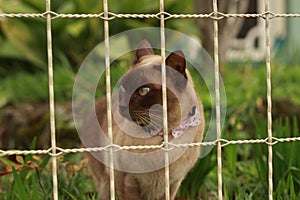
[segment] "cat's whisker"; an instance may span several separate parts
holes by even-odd
[[[150,109],[136,110],[135,109],[134,113],[149,113],[150,110],[150,113],[160,113],[164,112],[160,109],[151,109],[153,108]]]
[[[138,114],[136,115],[141,122],[145,124],[145,123],[149,123],[149,119],[148,119],[142,114]]]
[[[138,118],[142,124],[146,124],[150,122],[146,119],[146,118],[141,115],[138,115]]]
[[[151,112],[148,114],[152,117],[153,116],[154,117],[158,117],[162,118],[163,117],[163,113],[155,113]]]
[[[163,121],[163,117],[160,115],[150,115],[150,118],[157,121]]]
[[[144,114],[137,114],[137,116],[142,123],[147,124],[150,126],[154,127],[156,129],[161,129],[162,125],[161,120],[161,118],[151,118],[147,115],[145,114],[147,113],[142,113]]]
[[[162,115],[163,111],[160,109],[150,109],[149,111],[152,113],[161,113]]]
[[[151,118],[148,116],[143,116],[146,117],[148,122],[150,123],[148,124],[152,124],[156,129],[160,129],[162,126],[162,120],[159,119],[161,118],[154,119],[156,118]]]
[[[157,114],[150,112],[148,117],[148,112],[136,112],[134,113],[138,116],[143,116],[144,118],[146,117],[148,121],[151,121],[151,119],[158,121],[162,121],[163,119],[163,117],[161,113]]]

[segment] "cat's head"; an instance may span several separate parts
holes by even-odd
[[[151,46],[148,41],[144,40],[139,43],[137,48],[133,68],[126,73],[122,78],[120,82],[119,97],[119,113],[124,117],[147,129],[158,129],[162,127],[162,106],[163,102],[162,97],[162,57],[154,54]],[[184,95],[188,83],[187,79],[186,64],[186,60],[182,51],[174,51],[165,59],[166,69],[166,78],[168,121],[170,128],[177,126],[180,122],[181,116],[180,96]]]

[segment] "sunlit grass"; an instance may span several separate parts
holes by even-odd
[[[222,72],[222,76],[225,86],[227,98],[227,113],[225,125],[221,136],[227,140],[267,138],[266,113],[258,111],[258,106],[265,106],[263,100],[266,96],[265,69],[263,65],[259,66],[225,66]],[[267,159],[268,153],[266,144],[247,144],[243,145],[229,145],[224,147],[222,153],[223,191],[225,199],[266,199],[268,192],[268,168]],[[21,159],[19,158],[13,163],[3,156],[0,160],[2,173],[0,181],[0,199],[51,199],[52,190],[51,165],[49,165],[49,157],[26,156]],[[287,142],[273,145],[274,189],[274,198],[279,199],[300,199],[300,161],[297,154],[300,150],[299,142]],[[32,74],[20,72],[0,80],[1,95],[0,99],[1,105],[23,103],[36,103],[47,101],[48,97],[47,88],[47,74],[41,73]],[[85,165],[82,161],[82,154],[70,154],[59,158],[59,194],[61,199],[96,199],[98,189],[94,187],[92,180],[88,177]],[[217,197],[217,171],[216,152],[214,148],[207,156],[201,159],[186,178],[181,186],[178,196],[194,199],[209,197],[213,199]],[[288,99],[298,107],[300,103],[300,92],[298,88],[300,84],[300,67],[294,66],[272,66],[272,94],[273,100]],[[71,100],[71,93],[75,74],[70,68],[56,68],[55,75],[56,102],[66,102]],[[299,130],[296,120],[274,119],[273,135],[280,138],[299,136]],[[203,99],[206,112],[206,120],[209,120],[211,106],[209,96],[205,87],[198,87],[197,91]],[[114,84],[126,69],[113,68],[112,73],[112,81]],[[104,94],[102,90],[106,87],[104,78],[99,84],[99,96]],[[202,80],[194,76],[196,85],[203,84]]]

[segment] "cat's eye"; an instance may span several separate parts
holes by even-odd
[[[148,87],[142,87],[140,88],[139,88],[138,92],[140,96],[144,96],[147,95],[150,90],[150,88]]]

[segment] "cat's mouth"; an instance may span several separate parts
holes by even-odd
[[[161,113],[155,113],[147,111],[148,112],[145,112],[135,113],[134,122],[141,127],[144,131],[149,132],[154,131],[161,130],[163,126],[163,122],[162,118]]]
[[[153,122],[149,122],[141,121],[140,119],[136,119],[138,120],[134,121],[137,125],[141,127],[145,132],[149,133],[161,130],[161,127],[157,125],[153,124]]]
[[[141,113],[134,112],[132,115],[126,106],[121,106],[120,104],[119,109],[119,113],[124,117],[128,119],[128,120],[133,122],[139,126],[143,127],[148,125],[150,123],[145,119],[148,119],[148,117],[145,117],[140,114]]]
[[[127,107],[119,105],[119,111],[122,116],[133,122],[137,125],[141,127],[144,131],[149,132],[154,131],[161,130],[163,126],[163,122],[162,111],[161,106],[153,106],[149,109],[131,110]]]
[[[148,125],[152,122],[149,120],[148,120],[144,117],[137,116],[133,115],[131,118],[132,121],[139,126],[143,128],[144,127],[150,126]]]
[[[129,117],[126,118],[136,124],[137,126],[141,127],[144,131],[149,132],[156,130],[155,126],[150,123],[152,122],[147,120],[143,117],[131,116],[132,117],[127,118]]]

